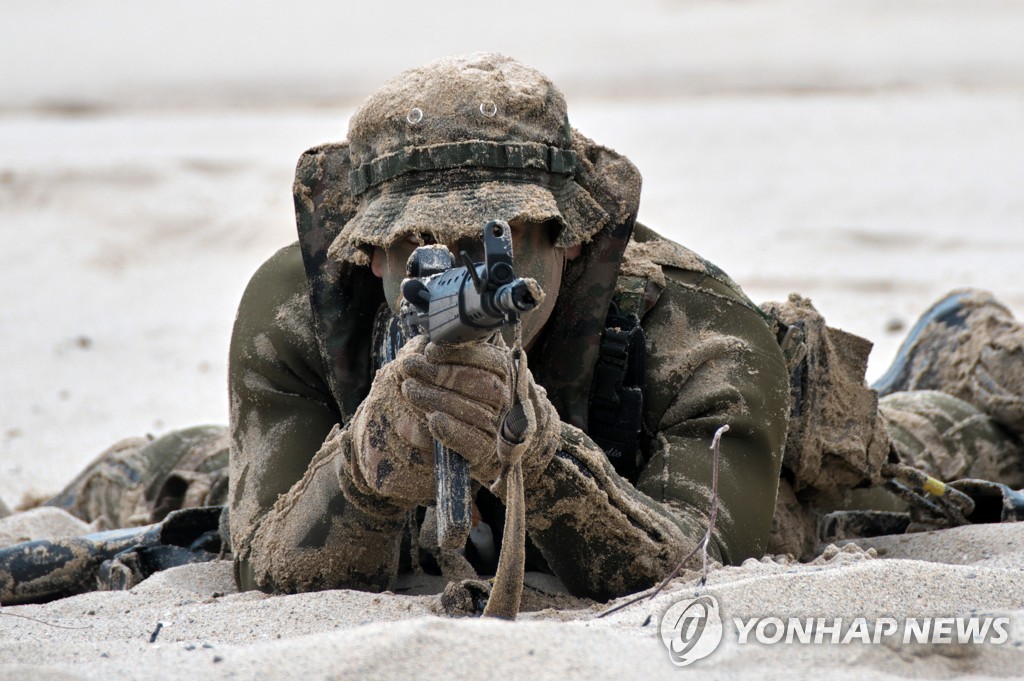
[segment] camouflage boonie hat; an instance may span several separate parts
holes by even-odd
[[[578,162],[563,95],[543,74],[501,54],[480,53],[443,59],[406,72],[387,82],[354,114],[349,124],[350,183],[357,210],[329,249],[331,258],[364,263],[372,247],[387,247],[407,236],[428,236],[439,242],[479,236],[483,224],[492,219],[556,222],[560,229],[556,245],[566,247],[586,242],[607,223],[608,215],[574,179]]]

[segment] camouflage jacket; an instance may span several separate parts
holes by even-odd
[[[732,564],[764,553],[771,524],[789,410],[788,374],[779,346],[766,318],[723,273],[682,247],[635,223],[636,208],[615,195],[615,181],[602,186],[592,177],[588,190],[604,202],[612,219],[567,270],[554,315],[530,354],[530,367],[563,418],[562,444],[539,485],[526,494],[528,533],[545,563],[574,593],[604,599],[645,588],[665,575],[704,533],[711,502],[711,437],[721,425],[731,426],[722,446],[718,518],[711,548],[713,556]],[[255,273],[242,299],[231,343],[229,378],[231,405],[231,532],[239,587],[287,592],[340,587],[386,589],[397,572],[404,517],[375,516],[347,504],[338,483],[340,456],[320,448],[332,428],[345,425],[372,385],[372,320],[384,294],[366,265],[328,260],[326,251],[344,217],[344,144],[311,149],[300,161],[295,188],[300,241],[279,251]],[[587,434],[592,379],[604,322],[618,284],[619,301],[628,298],[641,317],[647,345],[641,445],[645,465],[633,483],[619,476]],[[591,152],[593,175],[629,173],[632,165],[605,149]]]

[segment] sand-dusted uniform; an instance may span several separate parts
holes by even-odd
[[[556,310],[529,358],[534,375],[562,416],[560,443],[545,468],[527,481],[526,514],[534,566],[550,568],[575,593],[604,599],[641,589],[662,578],[704,533],[711,502],[711,436],[723,424],[732,428],[722,447],[719,518],[711,550],[716,559],[734,563],[765,552],[789,410],[787,369],[769,320],[725,275],[685,249],[634,223],[639,177],[626,159],[577,136],[583,168],[576,174],[593,196],[603,197],[610,219],[569,266]],[[230,380],[232,407],[231,528],[239,585],[275,591],[297,591],[335,587],[386,589],[398,570],[403,529],[413,515],[365,492],[347,476],[343,460],[352,454],[343,435],[373,381],[373,319],[384,300],[380,283],[365,266],[328,258],[325,251],[344,225],[349,154],[344,144],[314,148],[300,160],[296,185],[300,241],[279,251],[256,273],[243,297],[232,342]],[[646,366],[633,382],[643,395],[635,452],[630,460],[613,451],[625,478],[588,434],[594,414],[616,411],[592,396],[596,372],[606,371],[612,356],[601,351],[602,338],[622,329],[606,326],[613,303],[618,316],[639,321]],[[483,514],[501,502],[482,489],[476,499]]]
[[[230,442],[228,517],[220,532],[232,547],[239,588],[289,592],[339,587],[386,590],[402,567],[429,566],[433,468],[425,441],[477,443],[459,452],[469,460],[478,526],[495,534],[488,550],[471,535],[465,554],[483,574],[494,568],[506,505],[515,511],[511,528],[527,527],[526,567],[552,571],[574,594],[606,599],[648,587],[668,573],[704,534],[711,508],[712,436],[723,424],[718,516],[709,550],[727,564],[782,551],[809,558],[818,546],[821,516],[836,535],[930,527],[920,508],[957,511],[936,524],[974,521],[948,505],[954,494],[933,478],[984,477],[1017,487],[1024,481],[1024,327],[990,296],[962,291],[939,302],[912,331],[892,370],[873,391],[863,380],[870,342],[830,327],[804,297],[757,306],[724,273],[695,254],[637,223],[641,176],[630,161],[570,128],[561,92],[542,74],[502,55],[480,54],[435,61],[389,81],[352,117],[348,141],[315,147],[299,158],[294,187],[298,241],[274,254],[252,277],[239,307],[229,352],[230,428],[193,429],[152,442],[126,442],[98,460],[51,503],[109,526],[159,521],[168,510],[223,500],[226,441]],[[466,243],[491,219],[528,226],[515,262],[545,282],[546,322],[532,328],[528,312],[522,325],[528,361],[514,365],[497,348],[443,348],[410,341],[390,363],[389,308],[401,289],[390,259],[405,242]],[[513,396],[524,409],[524,440],[502,447]],[[1003,486],[995,520],[1017,517],[1012,490]],[[438,550],[432,557],[447,572],[450,555]]]
[[[648,586],[668,572],[704,532],[711,503],[711,435],[724,424],[731,428],[723,442],[718,517],[711,553],[727,563],[782,550],[806,557],[817,547],[819,516],[854,504],[849,490],[884,485],[893,465],[926,461],[905,446],[938,424],[946,436],[935,443],[956,448],[950,429],[927,415],[915,422],[892,396],[886,409],[863,380],[870,342],[827,326],[808,301],[799,297],[758,308],[720,270],[636,223],[641,177],[629,160],[570,129],[562,95],[545,76],[501,55],[480,54],[440,60],[390,80],[351,118],[348,142],[313,148],[299,160],[294,189],[300,242],[279,252],[254,276],[241,304],[231,348],[231,529],[239,585],[276,592],[344,586],[383,590],[395,579],[405,527],[421,518],[415,507],[431,501],[420,478],[402,476],[401,469],[424,470],[425,449],[415,445],[401,364],[381,366],[378,312],[398,296],[394,278],[373,276],[374,259],[405,239],[446,243],[479,235],[483,222],[498,219],[554,228],[554,248],[581,248],[579,257],[565,260],[560,284],[546,292],[555,307],[528,354],[533,401],[559,420],[522,461],[527,526],[536,564],[554,571],[574,593],[604,599]],[[992,459],[1016,466],[1019,434],[992,430]],[[476,496],[479,512],[492,524],[506,498],[502,487]],[[912,401],[928,414],[943,413],[955,431],[967,422],[923,397]],[[993,360],[1005,375],[1021,364],[1012,343],[999,342],[1008,349]],[[1013,390],[995,390],[986,384],[1005,412],[1016,413]],[[466,408],[491,428],[492,411]],[[993,348],[983,328],[977,347]],[[484,487],[494,478],[476,472]]]

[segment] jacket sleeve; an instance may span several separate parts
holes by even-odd
[[[316,342],[307,284],[297,244],[275,253],[253,276],[242,298],[233,331],[229,361],[230,428],[231,434],[229,517],[236,578],[240,589],[258,588],[270,592],[291,592],[346,587],[374,590],[386,589],[397,570],[398,548],[404,516],[400,510],[380,504],[353,504],[342,492],[339,480],[349,441],[336,429],[341,415],[326,383],[324,366]]]
[[[709,550],[713,558],[732,564],[764,553],[771,524],[788,416],[788,379],[781,352],[767,323],[749,303],[727,287],[684,270],[666,269],[668,281],[657,303],[643,321],[648,346],[644,390],[647,463],[635,486],[617,475],[602,452],[582,431],[563,425],[562,445],[535,487],[526,494],[529,533],[553,569],[575,594],[606,599],[647,588],[666,576],[704,535],[711,507],[712,454],[710,446],[714,432],[726,423],[731,428],[722,441],[718,491],[718,515]]]

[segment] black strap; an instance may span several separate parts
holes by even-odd
[[[375,158],[352,170],[349,177],[353,197],[357,196],[371,188],[408,173],[472,167],[479,168],[544,171],[554,175],[568,176],[575,172],[577,159],[575,151],[534,143],[512,144],[483,141],[472,141],[417,147],[410,147]]]
[[[617,305],[613,303],[608,315],[595,368],[590,407],[588,435],[602,448],[618,473],[634,483],[645,462],[640,446],[643,412],[643,386],[646,349],[646,339],[638,318],[635,314],[621,315]]]

